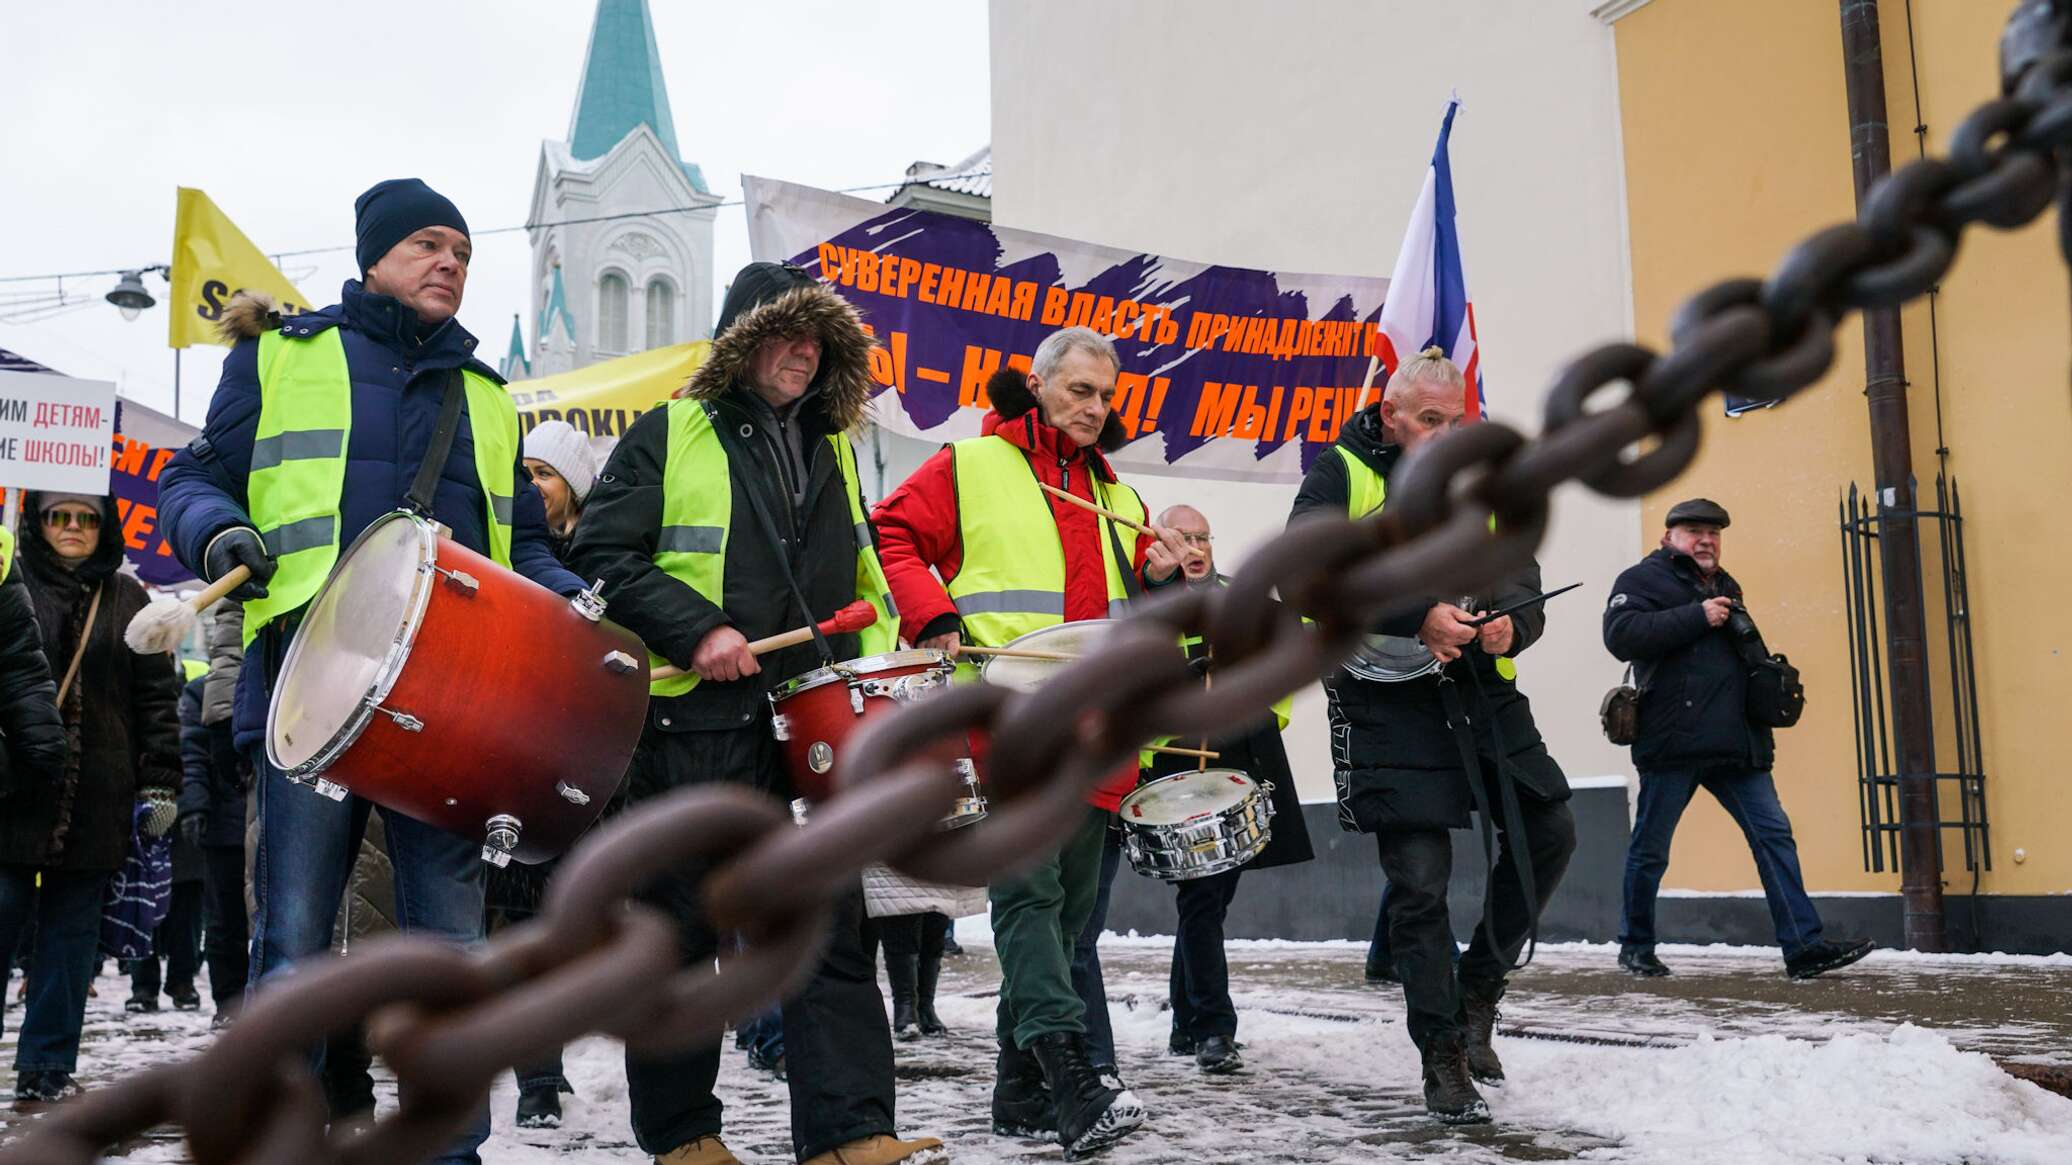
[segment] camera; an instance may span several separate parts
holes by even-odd
[[[1761,643],[1761,636],[1752,618],[1742,601],[1735,599],[1730,601],[1729,612],[1726,627],[1737,643],[1751,647],[1758,647]]]

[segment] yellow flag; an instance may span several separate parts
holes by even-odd
[[[528,431],[541,420],[562,419],[589,436],[619,438],[639,415],[666,402],[710,355],[711,341],[700,340],[653,349],[568,372],[507,385],[520,413],[520,431]]]
[[[224,344],[215,324],[233,294],[242,289],[269,294],[282,309],[306,310],[312,304],[201,190],[179,187],[170,281],[169,346],[180,349],[197,343]]]

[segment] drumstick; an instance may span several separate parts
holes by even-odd
[[[125,643],[137,654],[150,654],[174,651],[191,628],[198,614],[249,579],[251,572],[249,566],[239,565],[189,600],[182,601],[168,597],[155,599],[133,617],[124,632]]]
[[[987,656],[996,656],[1057,662],[1068,662],[1080,659],[1079,655],[1025,648],[999,647],[986,647],[971,645],[959,645],[954,653]]]
[[[1220,752],[1172,745],[1146,745],[1144,750],[1154,753],[1184,756],[1201,758],[1203,760],[1220,759]]]
[[[1057,497],[1107,518],[1139,533],[1157,537],[1156,533],[1150,526],[1134,520],[1064,490],[1051,486],[1046,483],[1038,482],[1040,488]]]
[[[747,646],[751,655],[759,655],[806,642],[813,638],[816,630],[823,635],[835,635],[860,631],[876,622],[876,612],[866,600],[856,600],[816,626],[804,626],[749,642]],[[688,670],[670,665],[652,668],[649,674],[650,682],[686,675]]]

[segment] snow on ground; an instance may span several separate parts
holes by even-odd
[[[1400,992],[1364,984],[1360,944],[1232,942],[1230,953],[1248,1069],[1236,1077],[1209,1078],[1164,1051],[1169,1020],[1163,1005],[1170,939],[1110,937],[1102,948],[1123,1073],[1152,1113],[1148,1128],[1103,1159],[1118,1165],[1218,1162],[1296,1163],[1407,1160],[1486,1165],[1518,1160],[1582,1160],[1630,1165],[1959,1165],[2061,1165],[2072,1160],[2072,1102],[2005,1075],[1983,1053],[2072,1062],[2072,961],[1878,955],[1847,976],[1798,984],[1782,979],[1773,950],[1664,947],[1676,977],[1638,983],[1612,970],[1613,950],[1584,944],[1547,946],[1515,982],[1497,1041],[1512,1081],[1489,1094],[1498,1122],[1482,1128],[1444,1129],[1422,1116],[1417,1060],[1402,1026]],[[960,1165],[1059,1161],[1056,1146],[992,1137],[987,1116],[996,971],[982,925],[960,929],[969,952],[946,965],[941,1008],[952,1037],[898,1045],[902,1130],[943,1135]],[[587,1038],[568,1049],[567,1070],[577,1090],[560,1130],[517,1130],[510,1126],[516,1088],[505,1075],[491,1103],[496,1128],[484,1160],[522,1165],[644,1161],[628,1131],[621,1051],[614,1041]],[[207,1012],[124,1016],[125,980],[107,975],[91,1007],[82,1076],[90,1085],[207,1046]],[[748,1162],[790,1161],[787,1098],[783,1084],[750,1069],[729,1043],[720,1073],[731,1144]],[[128,1161],[182,1162],[179,1143],[162,1137],[135,1149]],[[0,1064],[21,1018],[19,1007],[8,1010]]]

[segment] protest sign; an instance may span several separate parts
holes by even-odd
[[[1122,470],[1232,480],[1293,483],[1385,382],[1387,349],[1378,326],[1388,279],[1250,270],[1126,251],[752,177],[743,180],[754,257],[794,263],[831,285],[856,306],[883,345],[872,354],[872,377],[883,387],[874,400],[874,419],[889,431],[941,442],[975,435],[985,410],[984,383],[1001,366],[1025,368],[1042,337],[1065,326],[1086,325],[1114,338],[1121,360],[1114,407],[1132,442],[1112,459]]]

